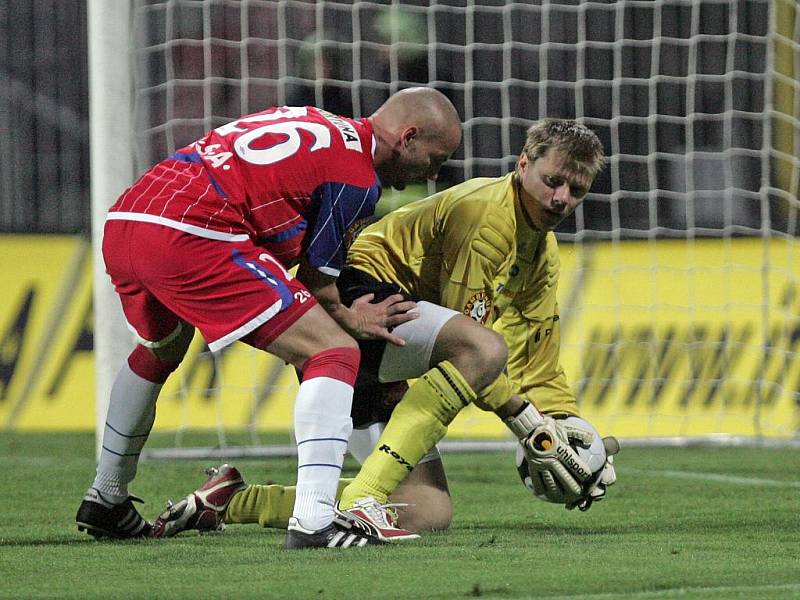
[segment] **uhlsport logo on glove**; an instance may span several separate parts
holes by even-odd
[[[561,445],[557,445],[556,450],[557,453],[560,457],[563,463],[569,470],[583,481],[587,480],[592,474],[584,468],[575,460],[575,456],[568,446]]]
[[[570,416],[562,419],[545,418],[543,423],[525,440],[518,445],[515,458],[517,471],[526,488],[536,497],[547,502],[562,504],[568,509],[578,508],[582,511],[588,510],[593,504],[605,497],[607,488],[617,480],[613,466],[613,457],[619,450],[619,444],[614,437],[603,438],[591,424],[579,417]]]

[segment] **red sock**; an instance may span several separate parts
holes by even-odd
[[[303,382],[315,377],[327,377],[341,381],[349,385],[354,386],[360,362],[360,350],[356,348],[339,347],[323,351],[309,358],[303,366]]]
[[[166,381],[169,375],[179,366],[180,362],[168,362],[162,361],[146,348],[142,345],[138,345],[128,358],[128,364],[133,372],[144,379],[153,383],[162,384]]]

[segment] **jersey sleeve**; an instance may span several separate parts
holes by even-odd
[[[508,308],[494,325],[494,329],[503,335],[509,347],[508,374],[513,389],[520,395],[536,406],[540,411],[548,414],[559,413],[574,415],[579,414],[575,397],[567,382],[566,376],[559,360],[560,344],[560,325],[557,313],[549,319],[542,321],[534,321],[525,317],[515,306]]]
[[[347,252],[347,239],[352,235],[351,228],[358,226],[364,219],[373,215],[381,190],[378,183],[366,188],[342,183],[324,183],[314,192],[312,206],[318,207],[305,257],[311,266],[328,275],[337,277],[344,266]]]
[[[442,305],[461,311],[486,326],[493,321],[494,282],[500,272],[508,269],[513,259],[514,239],[514,220],[500,205],[474,200],[466,200],[454,204],[443,221],[442,270],[439,283]]]
[[[567,382],[567,378],[560,363],[560,320],[557,301],[558,258],[554,235],[550,234],[537,264],[530,275],[531,281],[514,299],[492,327],[504,337],[509,348],[508,373],[513,389],[545,413],[579,414],[576,399]]]

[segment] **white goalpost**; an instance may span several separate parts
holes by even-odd
[[[133,109],[130,45],[131,7],[125,2],[108,3],[103,0],[89,0],[87,4],[87,16],[89,51],[90,148],[93,270],[94,342],[96,369],[95,391],[96,419],[96,455],[100,454],[109,396],[115,375],[130,351],[129,337],[120,305],[105,271],[101,253],[103,227],[107,210],[115,200],[134,179],[134,152],[125,150],[134,148]]]
[[[411,85],[430,84],[451,97],[464,122],[463,145],[441,173],[439,189],[476,176],[499,176],[513,169],[528,124],[541,117],[577,118],[597,132],[610,159],[585,203],[557,232],[561,248],[562,362],[585,415],[598,429],[634,443],[745,442],[773,443],[795,439],[800,429],[800,159],[800,14],[793,0],[542,0],[510,3],[501,0],[381,1],[229,0],[136,0],[109,3],[89,0],[93,214],[96,251],[106,208],[136,175],[213,127],[272,105],[316,105],[336,113],[359,116],[371,113],[390,93]],[[185,361],[163,389],[149,456],[262,456],[292,451],[290,432],[295,373],[277,361],[239,344],[214,357],[197,337]],[[98,437],[102,430],[109,384],[132,344],[97,254],[95,288]],[[502,424],[471,407],[454,422],[447,440],[470,440],[469,449],[511,447]],[[435,190],[421,187],[401,194],[385,191],[381,212]]]

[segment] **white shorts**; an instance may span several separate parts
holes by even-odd
[[[385,423],[374,423],[363,429],[354,429],[351,435],[348,446],[348,450],[353,457],[361,464],[363,463],[375,447],[385,427]],[[442,459],[438,449],[435,445],[427,454],[422,457],[418,464]]]
[[[392,332],[406,341],[406,346],[398,346],[387,342],[379,368],[378,378],[381,383],[393,382],[417,378],[430,370],[430,361],[434,344],[439,332],[446,322],[461,313],[426,301],[419,301],[415,310],[420,314],[419,318],[405,323],[395,328]]]

